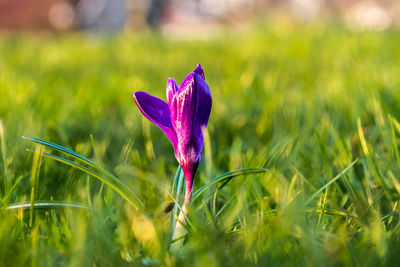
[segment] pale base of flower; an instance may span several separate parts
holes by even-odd
[[[183,246],[184,241],[185,239],[184,235],[185,236],[187,232],[185,226],[186,222],[185,215],[183,214],[187,214],[187,209],[186,204],[184,204],[179,214],[172,237],[172,241],[176,240],[178,241],[173,242],[170,247],[172,251],[176,251]]]
[[[193,192],[192,191],[193,183],[193,179],[194,175],[192,170],[190,169],[191,170],[185,172],[185,168],[184,170],[185,174],[185,196],[184,203],[180,212],[179,213],[178,218],[175,225],[174,231],[172,235],[172,241],[177,240],[171,244],[171,250],[175,251],[182,247],[184,242],[187,231],[185,227],[186,225],[186,220],[185,215],[187,216],[188,212],[187,211],[187,207],[191,202]]]

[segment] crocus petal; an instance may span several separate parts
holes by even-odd
[[[197,140],[194,143],[196,153],[200,162],[202,147],[203,149],[205,131],[207,127],[212,105],[212,101],[211,94],[209,87],[203,78],[204,74],[202,76],[196,73],[194,76],[195,82],[196,91],[195,102],[196,100],[192,128],[193,140]],[[203,72],[200,66],[201,72],[202,74]]]
[[[203,78],[199,75],[195,75],[195,81],[197,90],[196,91],[197,95],[196,96],[196,108],[194,118],[193,128],[194,134],[203,135],[208,123],[209,118],[211,111],[212,103],[212,99],[210,89],[208,85]]]
[[[205,79],[205,75],[201,65],[199,63],[196,68],[193,72],[196,74],[200,75],[204,81]]]
[[[168,103],[173,100],[172,99],[175,94],[179,89],[179,87],[175,81],[174,79],[170,78],[167,81],[166,91],[167,93],[167,101]]]
[[[211,95],[210,90],[204,79],[204,72],[199,64],[196,69],[185,78],[177,93],[173,97],[169,104],[172,125],[177,135],[178,143],[178,150],[174,153],[181,165],[194,164],[199,162],[201,158],[201,153],[204,141],[204,131],[207,125],[211,109]]]
[[[192,136],[192,124],[194,115],[195,107],[195,100],[194,102],[195,90],[193,72],[186,77],[179,90],[173,97],[171,102],[167,103],[169,104],[171,120],[172,125],[177,135],[178,143],[178,150],[175,151],[175,155],[181,165],[188,160],[191,161],[195,160],[194,153],[188,150],[192,147],[187,145],[191,142]]]
[[[177,139],[176,134],[172,126],[170,118],[170,113],[169,108],[167,103],[160,99],[156,97],[152,96],[145,92],[139,91],[134,93],[133,97],[135,102],[140,110],[144,116],[159,127],[167,136],[170,140],[174,148],[178,147],[177,146]]]

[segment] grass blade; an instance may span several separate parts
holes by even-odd
[[[37,201],[33,202],[33,204],[29,201],[25,202],[19,202],[11,204],[7,207],[6,206],[6,210],[28,209],[30,209],[32,205],[33,207],[39,209],[43,208],[44,209],[48,209],[62,207],[80,208],[89,210],[93,209],[92,207],[77,203],[73,202],[63,201]]]
[[[393,119],[391,115],[389,113],[388,117],[391,130],[393,145],[396,158],[398,166],[400,167],[400,158],[398,150],[398,146],[397,142],[396,135],[393,123]]]
[[[65,208],[74,208],[90,210],[96,211],[94,210],[97,210],[92,207],[80,203],[65,201],[36,201],[32,203],[29,201],[25,202],[19,202],[11,204],[5,208],[7,209],[5,210],[30,210],[33,206],[33,209],[44,209]],[[117,215],[111,212],[106,211],[102,211],[106,214],[114,218],[118,217],[117,216]]]
[[[129,192],[129,193],[135,200],[136,203],[137,201],[137,206],[141,206],[143,209],[144,205],[143,204],[137,196],[131,191],[127,185],[123,183],[123,182],[108,171],[103,168],[97,164],[85,157],[71,150],[56,144],[43,140],[36,138],[25,136],[21,137],[25,139],[26,139],[45,146],[49,147],[58,151],[61,152],[65,153],[82,162],[83,162],[88,165],[99,171],[109,177],[114,183],[120,187],[124,188],[125,191]]]
[[[44,157],[52,159],[76,168],[96,178],[109,186],[133,206],[139,209],[139,210],[143,215],[145,214],[144,210],[144,206],[141,201],[137,198],[135,194],[133,194],[130,190],[125,192],[124,187],[120,188],[119,184],[116,185],[112,182],[115,182],[108,179],[106,179],[98,174],[87,168],[81,165],[64,158],[43,152],[30,150],[31,149],[27,149],[27,151],[34,153],[38,153],[42,155]]]
[[[341,177],[354,166],[354,165],[358,160],[358,158],[351,163],[342,171],[331,180],[315,192],[305,203],[306,206],[308,204],[316,197],[326,188],[335,182]]]
[[[192,201],[194,201],[204,192],[211,186],[219,182],[225,181],[225,183],[219,188],[221,188],[229,182],[232,178],[244,175],[254,174],[267,172],[268,170],[269,169],[261,168],[244,168],[225,173],[215,178],[205,185],[196,191],[193,195]]]
[[[5,179],[5,187],[4,192],[8,192],[8,191],[10,187],[10,182],[11,184],[10,178],[8,174],[7,154],[7,153],[5,137],[4,128],[2,121],[0,119],[0,143],[1,151],[3,166],[3,171]]]
[[[175,175],[172,188],[172,193],[175,194],[175,198],[177,202],[178,203],[174,202],[174,206],[173,211],[171,215],[171,237],[172,239],[174,235],[177,222],[176,219],[178,217],[179,213],[178,204],[184,193],[184,175],[181,166],[179,166]]]

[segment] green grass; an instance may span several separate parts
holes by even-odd
[[[174,40],[150,33],[109,36],[39,36],[32,34],[0,37],[0,153],[0,266],[173,266],[177,265],[216,266],[282,265],[287,266],[354,266],[393,265],[399,261],[400,236],[399,203],[400,195],[400,67],[400,35],[394,30],[378,33],[357,33],[348,31],[340,25],[320,24],[297,25],[282,20],[236,32],[226,32],[211,40],[195,41]],[[166,78],[173,77],[179,83],[198,63],[202,64],[213,95],[213,106],[202,160],[194,185],[195,191],[224,173],[243,168],[268,168],[268,172],[237,176],[222,188],[223,181],[201,192],[189,210],[190,230],[185,246],[176,250],[169,250],[171,215],[163,213],[175,197],[172,188],[178,164],[169,141],[157,127],[151,124],[141,115],[132,98],[133,91],[143,90],[165,99]],[[85,172],[34,153],[26,152],[26,148],[65,157],[58,152],[25,140],[21,136],[35,137],[61,145],[79,153],[110,172],[127,186],[126,195],[134,194],[144,205],[145,216],[111,187]],[[72,163],[79,163],[76,158],[69,157]]]

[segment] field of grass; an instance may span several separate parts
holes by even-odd
[[[253,265],[314,266],[370,266],[395,264],[400,259],[400,159],[399,154],[400,132],[400,34],[395,30],[379,33],[354,33],[338,25],[297,25],[286,22],[278,22],[239,31],[226,32],[212,39],[199,41],[176,40],[149,33],[109,36],[53,36],[28,34],[16,36],[6,35],[0,37],[0,221],[0,266],[7,266],[201,266],[249,266]],[[173,77],[179,82],[201,62],[213,97],[213,104],[203,156],[194,184],[194,191],[219,175],[242,168],[267,168],[268,172],[235,177],[220,190],[220,184],[208,188],[189,208],[190,229],[185,245],[176,249],[169,249],[171,216],[164,211],[173,201],[171,186],[178,166],[171,144],[161,131],[141,115],[132,98],[133,91],[142,90],[164,99],[167,77]],[[109,186],[77,169],[25,150],[40,150],[58,155],[62,154],[24,139],[20,136],[36,137],[64,146],[90,159],[112,173],[127,185],[144,204],[147,216],[143,216]],[[48,206],[30,208],[29,203],[47,201]],[[26,202],[25,208],[10,209],[10,205]]]

